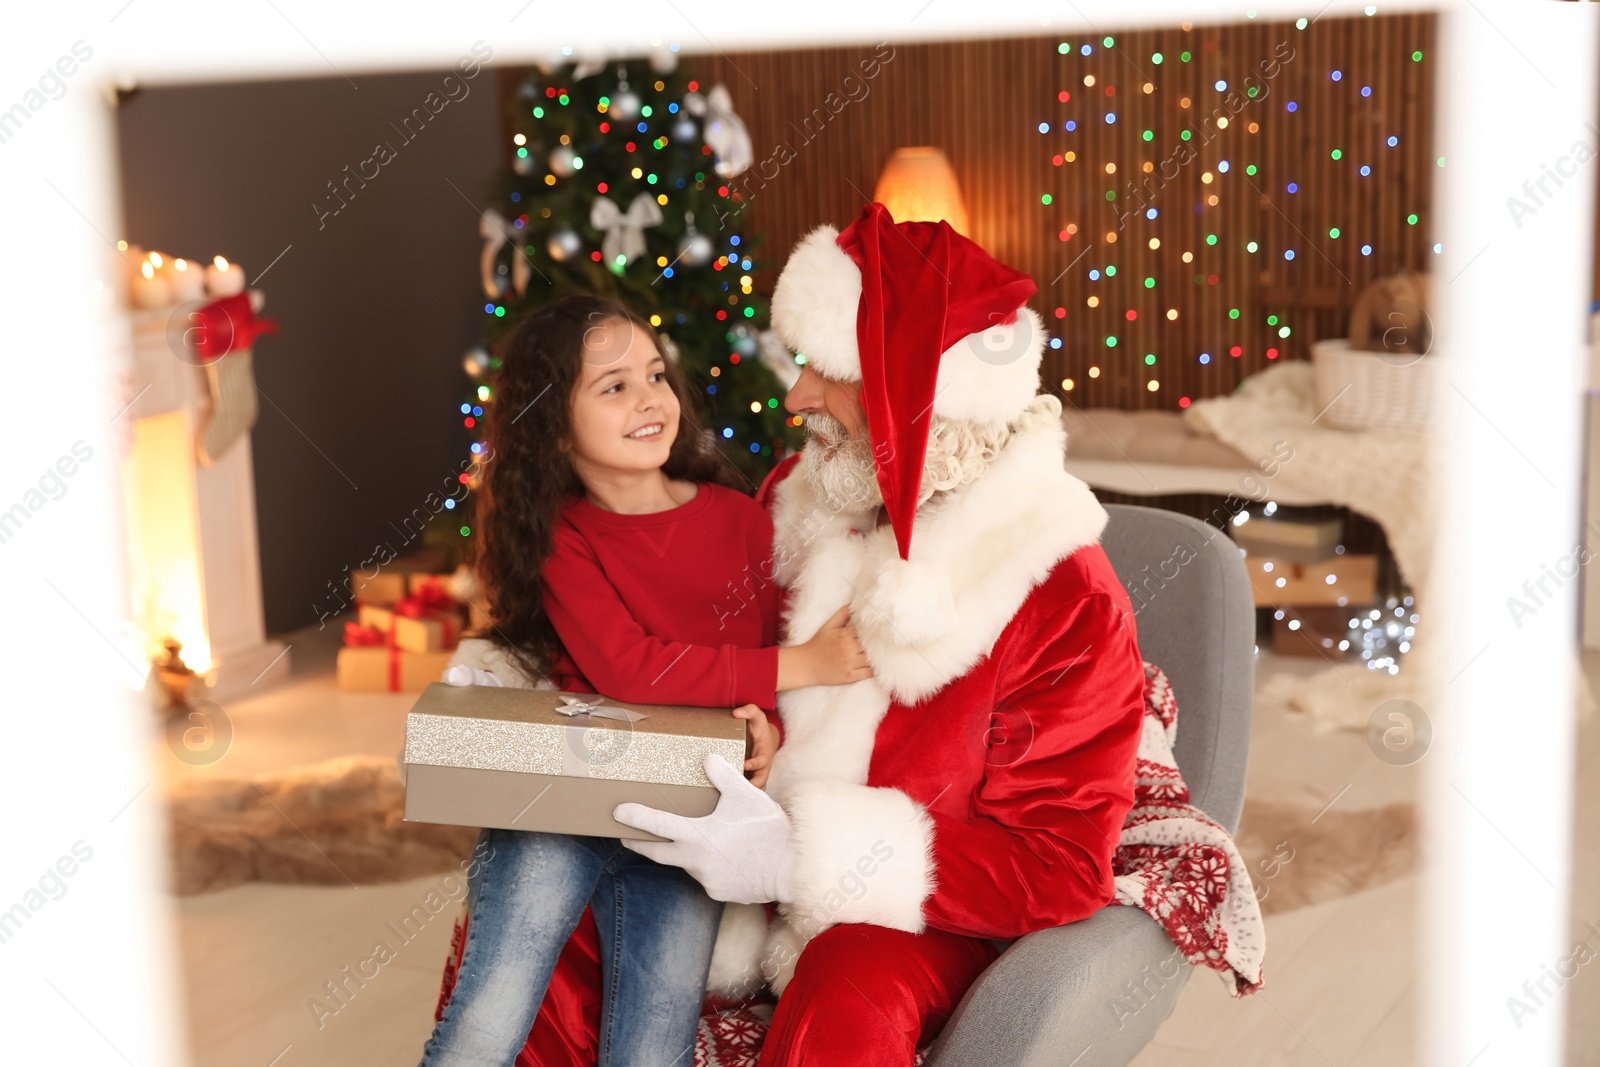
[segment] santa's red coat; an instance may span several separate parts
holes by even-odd
[[[1113,899],[1112,851],[1134,796],[1135,761],[1142,731],[1144,675],[1130,602],[1098,541],[1108,516],[1089,489],[1062,468],[1065,432],[1053,421],[1015,435],[985,474],[918,511],[909,560],[900,559],[890,528],[873,528],[871,516],[832,513],[786,461],[762,487],[774,519],[776,579],[785,591],[785,642],[803,642],[846,603],[876,675],[856,685],[795,690],[778,697],[785,737],[767,787],[791,815],[795,861],[792,896],[772,923],[754,906],[729,905],[712,968],[712,992],[748,992],[759,973],[781,994],[807,941],[834,924],[865,923],[918,934],[927,928],[998,941],[1085,918]],[[582,1063],[581,1008],[597,982],[584,925],[563,961],[529,1046],[549,1040],[535,1062],[563,1062],[553,1052],[565,1049]]]

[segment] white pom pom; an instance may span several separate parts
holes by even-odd
[[[879,567],[875,592],[870,599],[873,606],[887,618],[899,639],[906,643],[919,644],[934,641],[946,634],[955,620],[956,610],[952,588],[946,573],[919,562],[895,559]]]

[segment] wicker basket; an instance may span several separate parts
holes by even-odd
[[[1312,343],[1312,358],[1319,409],[1326,409],[1319,421],[1340,429],[1359,430],[1378,428],[1389,429],[1424,430],[1433,420],[1437,356],[1425,355],[1405,364],[1387,357],[1387,353],[1351,349],[1347,340],[1336,338]]]

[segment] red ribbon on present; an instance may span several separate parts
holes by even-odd
[[[447,648],[456,645],[460,605],[459,601],[446,590],[441,579],[427,579],[420,583],[416,591],[398,601],[394,607],[395,614],[417,619],[432,619],[441,625],[443,643]]]
[[[388,690],[394,692],[401,691],[400,660],[401,651],[394,643],[393,633],[385,634],[374,626],[364,626],[354,621],[346,621],[344,632],[344,642],[347,648],[369,648],[388,647]]]
[[[211,302],[190,314],[195,323],[191,337],[191,345],[203,362],[212,362],[232,352],[250,349],[258,336],[278,333],[276,319],[257,319],[247,293],[240,293]]]
[[[389,638],[375,626],[364,626],[354,621],[346,621],[344,631],[344,644],[348,647],[356,648],[367,647],[380,647],[391,643]]]
[[[444,612],[453,612],[459,610],[460,602],[446,590],[442,579],[436,578],[422,580],[414,592],[397,602],[395,612],[415,618],[420,618]]]

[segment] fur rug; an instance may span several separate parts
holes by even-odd
[[[312,885],[355,886],[408,880],[457,869],[471,854],[479,831],[471,828],[403,822],[403,786],[394,758],[352,756],[298,767],[254,779],[217,779],[182,784],[168,794],[173,861],[172,890],[177,896],[216,891],[251,881]]]
[[[1413,803],[1397,803],[1377,808],[1327,811],[1318,816],[1324,805],[1293,801],[1253,802],[1247,798],[1235,842],[1250,868],[1262,914],[1271,914],[1343,897],[1393,881],[1417,869],[1419,855],[1417,822]]]

